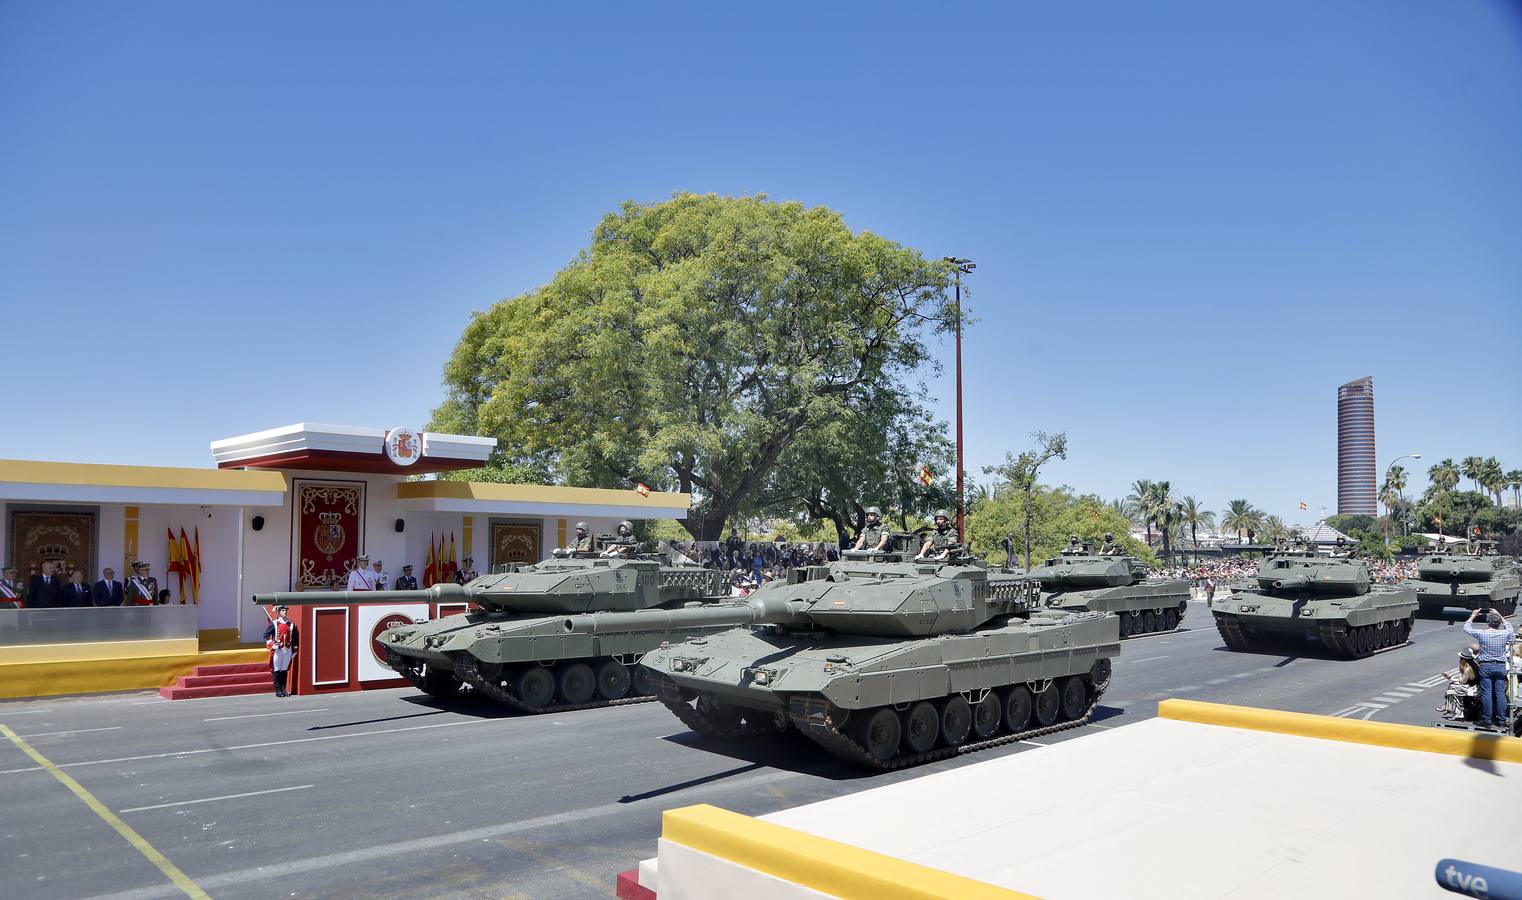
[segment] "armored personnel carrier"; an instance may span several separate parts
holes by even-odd
[[[1405,587],[1413,588],[1421,611],[1426,614],[1439,614],[1444,608],[1477,609],[1494,609],[1506,617],[1515,613],[1522,584],[1515,558],[1496,555],[1497,544],[1493,541],[1476,541],[1467,551],[1443,550],[1421,556],[1418,562],[1418,577],[1403,583]]]
[[[1209,605],[1220,633],[1230,650],[1247,650],[1269,638],[1315,638],[1330,652],[1345,658],[1362,658],[1384,648],[1404,645],[1409,637],[1417,607],[1414,588],[1373,584],[1367,562],[1348,556],[1319,556],[1308,550],[1283,550],[1263,561],[1256,578],[1235,583],[1229,596],[1215,598]]]
[[[608,557],[582,550],[512,571],[480,576],[467,585],[439,584],[422,590],[256,594],[255,604],[322,605],[335,603],[468,602],[479,608],[424,623],[392,627],[380,637],[390,666],[424,692],[441,697],[455,695],[465,684],[489,698],[525,712],[551,712],[654,699],[636,663],[641,655],[665,642],[677,642],[724,627],[695,624],[636,631],[606,631],[596,634],[567,632],[563,624],[596,612],[672,610],[730,596],[725,573],[671,562],[667,556]]]
[[[1032,584],[953,552],[947,560],[918,560],[904,548],[890,553],[847,553],[842,561],[798,571],[789,581],[769,583],[743,603],[650,613],[603,613],[564,620],[567,635],[621,634],[633,629],[670,630],[677,627],[732,626],[730,630],[660,647],[642,658],[659,700],[691,728],[710,737],[731,738],[792,726],[836,757],[877,769],[897,768],[1081,725],[1087,720],[1110,682],[1112,659],[1119,654],[1118,618],[1098,612],[1044,609]]]
[[[1068,610],[1089,610],[1116,614],[1119,618],[1119,634],[1123,638],[1175,630],[1187,611],[1190,596],[1188,582],[1183,580],[1148,580],[1151,569],[1141,560],[1115,552],[1091,554],[1087,546],[1074,543],[1059,555],[1031,568],[1026,577],[1039,583],[1043,604],[1049,608]]]

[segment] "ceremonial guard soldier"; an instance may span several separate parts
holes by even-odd
[[[885,548],[890,536],[890,531],[881,523],[881,510],[875,506],[870,506],[865,510],[866,516],[866,523],[852,549],[880,551]]]
[[[151,576],[149,563],[142,561],[137,561],[132,564],[133,575],[128,579],[126,587],[126,604],[137,606],[153,605],[157,603],[158,589],[156,579]]]
[[[942,509],[935,512],[934,519],[935,528],[927,537],[920,551],[919,557],[940,560],[949,558],[951,549],[959,543],[957,534],[952,530],[948,511]]]
[[[369,559],[367,555],[359,555],[350,571],[346,587],[350,591],[374,591],[377,586],[377,575],[369,566]]]
[[[287,617],[288,606],[276,606],[277,617],[268,624],[264,634],[264,638],[271,655],[271,668],[276,697],[288,697],[287,678],[289,668],[299,644],[298,630],[294,622]]]
[[[0,609],[24,609],[23,588],[17,577],[18,571],[15,566],[6,566],[0,576]]]
[[[477,578],[480,574],[473,568],[473,559],[467,556],[463,559],[461,568],[456,572],[455,580],[459,585],[464,585]]]
[[[402,567],[402,574],[397,578],[395,587],[399,590],[414,590],[418,588],[418,580],[412,575],[413,566],[409,564]]]

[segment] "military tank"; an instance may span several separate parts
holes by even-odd
[[[1382,649],[1406,644],[1418,609],[1414,588],[1374,584],[1366,561],[1347,556],[1320,556],[1305,549],[1284,549],[1264,560],[1255,578],[1234,583],[1230,596],[1216,598],[1208,603],[1220,634],[1230,650],[1247,650],[1271,638],[1315,638],[1330,652],[1345,658],[1362,658]]]
[[[1074,727],[1086,722],[1110,682],[1113,658],[1119,654],[1118,617],[1102,613],[1044,608],[1032,584],[1011,573],[992,572],[976,560],[952,552],[947,560],[917,560],[906,550],[883,553],[846,553],[840,562],[800,570],[787,581],[767,584],[742,603],[657,612],[605,613],[564,619],[563,630],[570,635],[620,634],[636,628],[664,631],[679,627],[730,626],[727,631],[660,646],[641,659],[660,701],[691,729],[714,738],[734,738],[791,727],[837,757],[868,768],[892,769]]]
[[[1107,552],[1093,554],[1075,538],[1060,554],[1032,567],[1026,577],[1039,583],[1044,605],[1050,608],[1068,610],[1088,610],[1117,614],[1121,639],[1171,631],[1177,628],[1187,611],[1190,594],[1188,582],[1180,579],[1148,580],[1151,568],[1139,559],[1121,554],[1117,545]]]
[[[606,631],[596,634],[566,632],[563,624],[599,612],[672,610],[730,597],[725,573],[673,562],[661,554],[609,559],[596,552],[582,551],[505,572],[482,575],[466,585],[440,584],[421,590],[307,592],[260,594],[253,597],[256,604],[312,605],[394,603],[400,601],[470,603],[479,608],[420,624],[400,625],[381,633],[388,665],[422,691],[438,697],[454,696],[466,685],[485,696],[523,712],[542,713],[652,700],[650,687],[636,664],[640,656],[664,643],[719,630],[724,626],[696,624],[637,631]]]
[[[1418,562],[1418,577],[1402,583],[1414,589],[1421,613],[1439,615],[1446,608],[1473,609],[1494,609],[1506,617],[1514,614],[1522,587],[1515,558],[1496,555],[1497,543],[1492,541],[1478,541],[1467,552],[1442,550],[1421,556]]]

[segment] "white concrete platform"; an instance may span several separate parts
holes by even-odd
[[[775,824],[1009,889],[1049,898],[1185,898],[1442,897],[1431,874],[1439,858],[1453,857],[1514,869],[1522,853],[1522,764],[1158,718],[1038,749],[764,816]],[[645,863],[639,880],[663,897],[659,867]]]

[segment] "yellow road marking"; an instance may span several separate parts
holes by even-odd
[[[51,774],[73,793],[161,871],[188,896],[197,900],[210,900],[210,896],[183,872],[79,783],[32,747],[6,725],[0,723],[0,732],[45,770]]]

